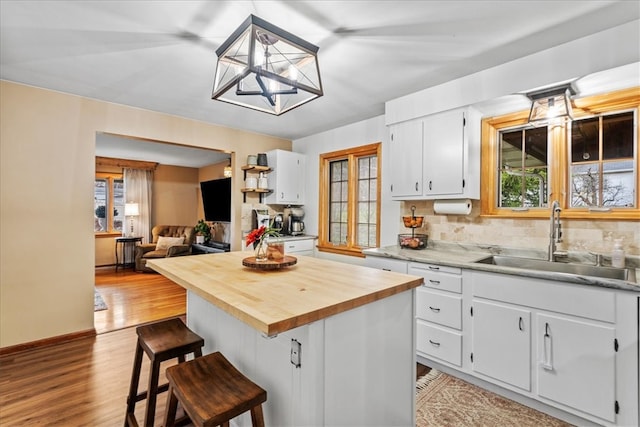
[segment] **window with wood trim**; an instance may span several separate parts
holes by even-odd
[[[537,128],[528,123],[528,110],[503,116],[485,119],[482,123],[482,178],[481,208],[483,216],[524,217],[548,217],[548,207],[552,201],[558,200],[563,208],[563,217],[597,219],[636,219],[640,217],[639,182],[639,139],[638,118],[640,107],[640,88],[633,88],[605,95],[593,96],[574,100],[574,119]]]
[[[378,246],[380,226],[379,222],[380,200],[381,143],[367,145],[320,155],[320,216],[318,250],[323,251],[358,256],[362,256],[362,249]]]
[[[94,188],[94,232],[99,235],[121,234],[122,230],[124,218],[124,183],[122,174],[102,173],[96,173]]]

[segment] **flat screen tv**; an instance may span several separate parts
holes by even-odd
[[[201,193],[202,195],[205,218],[206,221],[219,222],[231,222],[231,178],[224,178],[204,182],[200,182]]]

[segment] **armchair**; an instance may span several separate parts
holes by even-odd
[[[191,247],[195,238],[194,226],[181,226],[155,225],[152,230],[152,243],[139,245],[136,247],[135,260],[136,271],[151,272],[156,272],[147,266],[145,262],[149,259],[189,255],[191,254]],[[166,238],[179,238],[175,240]]]

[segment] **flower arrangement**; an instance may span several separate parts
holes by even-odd
[[[267,227],[263,225],[258,228],[251,231],[246,237],[246,245],[254,244],[254,249],[262,245],[265,238],[270,236],[275,237],[281,237],[278,229],[271,227]]]

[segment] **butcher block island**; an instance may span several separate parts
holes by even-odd
[[[205,339],[204,354],[219,350],[242,372],[267,391],[267,401],[264,408],[266,426],[415,426],[415,288],[423,283],[424,278],[299,255],[295,265],[277,270],[264,270],[245,267],[242,262],[249,254],[243,251],[226,253],[150,260],[147,265],[187,289],[187,324]],[[250,425],[250,417],[246,414],[235,419],[233,425]]]

